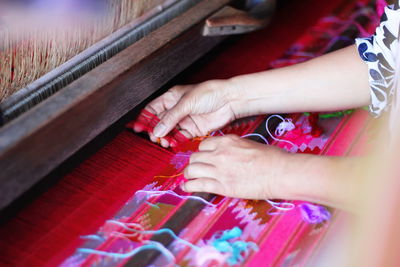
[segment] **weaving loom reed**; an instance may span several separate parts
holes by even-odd
[[[69,19],[67,18],[66,24],[59,28],[54,29],[32,28],[25,31],[13,28],[12,24],[3,21],[0,32],[1,47],[0,58],[1,65],[0,80],[0,102],[8,96],[32,82],[60,65],[90,46],[124,26],[147,11],[151,8],[161,3],[162,0],[132,1],[126,0],[119,0],[117,1],[107,1],[105,10],[100,12],[105,14],[95,15],[94,21],[87,20],[83,21],[78,21],[78,25],[73,23],[72,19],[84,20],[80,16],[89,16],[90,14],[80,13],[77,9],[78,16],[71,14]],[[47,10],[43,15],[50,15],[51,10]]]
[[[29,206],[7,225],[2,227],[0,261],[17,265],[43,266],[45,262],[50,265],[60,262],[80,241],[75,237],[83,233],[88,234],[96,231],[97,227],[114,213],[135,190],[143,188],[159,170],[168,165],[172,153],[142,139],[125,130],[112,142],[66,177],[55,187]],[[315,22],[311,17],[304,24],[293,29],[293,35],[285,36],[281,34],[286,47],[276,46],[273,52],[263,54],[263,63],[259,56],[246,51],[240,54],[243,47],[265,46],[267,38],[260,38],[266,32],[249,36],[250,40],[239,40],[239,45],[231,46],[225,54],[221,54],[209,68],[201,70],[194,79],[210,78],[216,76],[229,76],[233,73],[238,74],[242,71],[252,71],[264,69],[268,62],[279,57],[282,52],[308,27]],[[314,5],[315,10],[322,10],[326,13],[338,4],[317,3],[309,0],[309,5]],[[240,60],[232,60],[232,54],[236,54],[252,59],[243,64]],[[228,60],[237,64],[222,64],[228,68],[221,72],[221,62]],[[278,33],[282,29],[276,24],[268,34]],[[63,246],[69,247],[60,254],[55,255]],[[258,37],[262,41],[253,43]],[[47,257],[52,257],[50,263]],[[239,64],[243,69],[238,68]],[[261,257],[259,253],[256,257]]]
[[[42,29],[33,28],[23,31],[21,37],[18,30],[14,32],[5,25],[0,29],[1,42],[0,59],[0,111],[3,123],[9,121],[43,100],[129,46],[147,34],[199,2],[199,0],[150,0],[141,1],[119,0],[108,0],[104,12],[88,19],[79,18],[85,14],[78,15],[78,22],[71,22],[74,17],[66,19],[69,24],[49,28],[47,32]],[[82,23],[88,24],[82,27]]]

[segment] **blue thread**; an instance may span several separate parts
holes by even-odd
[[[176,240],[192,248],[193,249],[197,250],[200,248],[199,247],[177,236],[171,229],[165,228],[157,230],[139,230],[128,227],[126,224],[119,221],[113,220],[109,220],[106,222],[116,224],[122,227],[126,230],[135,232],[141,234],[145,235],[148,234],[159,234],[166,233],[170,235]]]
[[[243,261],[249,254],[249,250],[252,249],[256,251],[258,248],[256,244],[252,242],[248,242],[239,240],[232,242],[228,242],[241,236],[243,232],[239,227],[235,227],[231,229],[223,231],[222,234],[220,232],[215,234],[214,234],[213,238],[216,239],[212,242],[212,246],[218,251],[223,253],[227,253],[231,256],[226,260],[229,265],[235,265]],[[219,238],[215,237],[221,235]]]
[[[158,205],[151,203],[148,201],[144,202],[154,208],[160,209],[160,207]]]
[[[174,262],[175,262],[175,258],[173,254],[171,252],[158,242],[152,241],[147,241],[149,244],[136,248],[130,252],[122,253],[109,252],[86,248],[79,248],[77,251],[81,253],[93,254],[97,255],[110,257],[122,259],[126,259],[131,257],[141,251],[151,249],[155,249],[161,252],[161,254],[165,256],[169,261]]]

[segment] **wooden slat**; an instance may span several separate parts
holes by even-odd
[[[230,0],[208,0],[202,2],[133,45],[79,79],[34,108],[0,129],[0,210],[5,207],[52,170],[125,114],[142,102],[163,85],[205,53],[222,41],[224,37],[205,37],[201,35],[203,21],[210,15],[230,2]]]

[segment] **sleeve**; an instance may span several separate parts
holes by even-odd
[[[356,42],[360,56],[368,65],[369,73],[369,78],[371,97],[371,102],[369,108],[371,113],[374,117],[378,117],[390,107],[395,90],[395,59],[399,45],[399,37],[400,15],[399,0],[396,0],[396,4],[385,7],[385,11],[381,18],[381,22],[374,35],[366,38],[360,38],[356,39]]]

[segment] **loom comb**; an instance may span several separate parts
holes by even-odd
[[[2,85],[7,92],[14,92],[14,94],[7,93],[1,100],[0,106],[1,122],[6,123],[44,100],[67,85],[101,64],[161,26],[170,21],[175,17],[197,4],[201,0],[168,0],[134,1],[134,4],[124,0],[114,1],[108,1],[116,5],[115,9],[125,10],[125,12],[129,13],[127,9],[142,9],[129,16],[120,14],[121,18],[116,17],[112,20],[116,20],[113,33],[99,40],[91,46],[82,51],[77,50],[79,53],[64,63],[50,70],[37,80],[27,79],[18,83],[7,83]],[[39,69],[35,71],[39,74],[47,70],[43,70]],[[8,70],[4,68],[2,71],[2,76]],[[25,85],[23,88],[17,88],[20,84]],[[13,67],[13,71],[23,71]],[[146,11],[144,15],[140,16],[138,15]],[[6,75],[1,81],[6,81]],[[55,55],[47,55],[50,58]],[[11,56],[4,55],[6,58]],[[62,57],[64,55],[56,55]],[[36,73],[33,77],[37,77]]]

